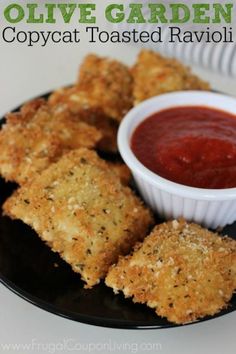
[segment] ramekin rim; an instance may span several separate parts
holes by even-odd
[[[195,198],[197,200],[208,200],[219,201],[236,199],[236,187],[232,188],[218,189],[207,189],[188,186],[177,183],[164,178],[153,172],[144,166],[137,158],[131,149],[130,144],[127,138],[127,130],[130,123],[134,119],[137,112],[156,101],[172,97],[183,96],[190,97],[194,94],[200,96],[204,94],[215,98],[219,97],[235,101],[235,115],[236,113],[236,98],[222,94],[206,91],[177,91],[179,92],[167,93],[162,95],[156,96],[144,101],[131,109],[125,116],[120,125],[118,132],[118,145],[119,151],[123,159],[130,169],[137,175],[148,182],[150,184],[168,192],[171,192],[179,196]],[[209,103],[209,107],[217,109],[222,109],[215,103]],[[148,116],[144,114],[142,121],[148,117]],[[176,105],[170,105],[170,107],[176,107]],[[187,104],[189,105],[196,106],[196,104]],[[134,127],[132,131],[134,131]]]

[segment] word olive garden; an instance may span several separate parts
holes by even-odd
[[[99,6],[105,6],[100,3],[47,3],[43,4],[31,3],[26,4],[12,3],[3,9],[4,19],[9,25],[2,29],[1,40],[9,44],[16,42],[31,46],[38,44],[45,47],[49,41],[56,43],[80,43],[82,30],[86,35],[89,43],[102,42],[122,43],[139,42],[144,43],[151,42],[156,43],[163,42],[162,29],[160,25],[167,24],[169,31],[169,42],[199,42],[203,41],[210,42],[233,42],[233,34],[230,25],[233,21],[233,17],[234,3],[228,3],[224,4],[218,3],[198,3],[190,5],[182,3],[177,3],[166,5],[162,3],[151,2],[147,4],[131,3],[126,6],[122,4],[109,4],[104,9],[104,17],[108,23],[124,23],[133,24],[133,28],[125,31],[105,31],[95,25],[97,20],[96,13]],[[41,30],[19,31],[16,26],[21,23],[34,24],[51,24],[56,26],[57,21],[62,21],[66,24],[71,23],[78,23],[78,28],[71,30],[64,31],[50,30]],[[157,25],[153,31],[139,31],[134,25],[146,23]],[[180,24],[193,23],[199,25],[200,30],[193,31],[183,31]],[[210,31],[210,24],[218,24],[223,26],[217,31]]]

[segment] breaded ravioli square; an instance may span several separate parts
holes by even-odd
[[[125,115],[133,106],[133,95],[132,97],[133,82],[130,70],[127,66],[120,62],[109,58],[105,58],[90,54],[84,60],[80,68],[78,82],[72,87],[59,90],[53,93],[49,99],[50,104],[54,104],[59,101],[64,102],[73,110],[84,109],[97,111],[103,114],[104,119],[111,119],[118,124],[122,120]]]
[[[123,185],[127,186],[131,183],[132,177],[131,171],[130,170],[127,166],[126,164],[117,162],[107,162],[112,171],[118,176],[120,180]]]
[[[93,54],[89,54],[85,59],[80,68],[78,83],[80,90],[89,94],[89,99],[88,103],[94,107],[101,108],[106,115],[119,122],[121,121],[124,116],[131,108],[133,104],[132,89],[132,77],[128,67],[118,61],[107,58],[103,58]]]
[[[96,128],[80,121],[77,116],[68,111],[63,105],[57,105],[50,107],[45,100],[40,99],[31,102],[23,106],[20,112],[7,114],[6,123],[2,128],[0,132],[0,147],[1,151],[0,160],[0,174],[7,180],[16,182],[22,185],[49,166],[53,162],[57,161],[65,151],[82,147],[94,148],[103,135]]]
[[[78,115],[79,119],[84,122],[97,128],[102,134],[102,138],[97,145],[98,149],[105,152],[116,153],[118,152],[117,144],[117,140],[118,122],[111,118],[106,115],[101,107],[96,107],[96,105],[90,104],[90,93],[82,90],[78,86],[73,86],[68,88],[62,88],[55,91],[50,95],[49,100],[49,105],[54,106],[59,104],[61,105],[63,104],[68,111],[75,115]]]
[[[184,90],[209,90],[210,88],[208,83],[202,80],[192,73],[190,69],[178,61],[174,59],[167,58],[162,56],[158,53],[148,50],[142,50],[139,55],[135,64],[131,70],[134,82],[133,89],[134,103],[137,104],[149,98],[165,93]]]
[[[133,297],[133,302],[144,303],[154,309],[159,316],[166,317],[169,321],[179,324],[191,322],[208,315],[213,315],[227,306],[236,288],[236,241],[227,237],[222,237],[195,224],[190,224],[182,220],[175,220],[156,226],[150,235],[143,242],[136,246],[134,253],[125,257],[120,257],[118,264],[111,267],[105,281],[107,286],[112,287],[115,293],[122,291],[126,297]]]
[[[122,185],[118,176],[112,170],[106,162],[99,158],[94,150],[82,149],[74,150],[64,155],[57,163],[53,164],[32,181],[15,192],[5,203],[3,207],[5,214],[14,219],[19,219],[31,226],[50,247],[54,251],[59,253],[63,259],[71,265],[74,271],[80,273],[88,288],[98,283],[106,274],[110,265],[117,261],[119,255],[127,254],[137,241],[145,237],[153,220],[151,213],[133,193],[129,188]]]

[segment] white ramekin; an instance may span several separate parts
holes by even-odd
[[[185,186],[165,179],[152,172],[143,165],[136,157],[132,151],[130,145],[132,134],[137,126],[145,119],[152,114],[161,110],[181,106],[204,106],[219,109],[236,115],[236,99],[225,95],[210,92],[200,91],[186,91],[166,94],[149,99],[138,105],[127,114],[121,123],[118,134],[118,145],[121,156],[131,170],[137,186],[142,196],[148,205],[156,212],[167,219],[182,217],[190,221],[196,222],[210,228],[222,227],[232,223],[236,220],[236,188],[220,189],[204,189]]]

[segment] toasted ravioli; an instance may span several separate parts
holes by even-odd
[[[184,90],[209,90],[210,88],[208,83],[200,79],[195,75],[191,73],[190,69],[174,59],[166,58],[155,52],[147,50],[142,50],[139,55],[136,63],[131,70],[133,76],[134,84],[133,89],[134,103],[137,104],[148,98],[165,93]]]
[[[99,119],[99,117],[98,117],[94,125],[97,129],[101,132],[102,136],[101,140],[98,142],[97,147],[99,151],[106,152],[116,154],[118,153],[117,137],[118,129],[118,125],[114,120],[108,119]]]
[[[153,231],[143,242],[137,245],[133,254],[119,259],[118,264],[111,267],[105,281],[107,286],[112,287],[115,292],[122,291],[126,297],[133,297],[134,302],[145,303],[150,307],[155,309],[159,316],[166,317],[169,321],[179,324],[191,322],[208,315],[213,315],[227,306],[236,287],[236,241],[227,237],[222,237],[195,224],[189,224],[183,220],[174,220],[155,227]]]
[[[74,150],[64,155],[57,163],[53,164],[30,183],[16,191],[14,195],[7,200],[3,207],[5,214],[14,219],[19,219],[32,227],[39,235],[54,251],[59,253],[63,259],[71,265],[74,271],[80,273],[87,286],[91,287],[99,282],[106,274],[110,265],[117,261],[119,255],[128,253],[137,240],[142,240],[146,235],[150,225],[153,221],[151,213],[133,193],[129,188],[122,185],[118,176],[112,172],[106,162],[99,158],[94,150],[82,149]]]
[[[130,169],[124,163],[120,163],[108,162],[108,164],[112,171],[119,177],[122,184],[127,186],[130,184],[132,177],[132,175]]]
[[[120,122],[127,112],[133,106],[132,89],[132,77],[128,68],[123,64],[115,60],[112,60],[108,58],[102,58],[92,54],[87,56],[81,66],[79,76],[78,85],[83,92],[88,93],[90,98],[89,105],[96,107],[101,108],[106,115],[119,122]]]
[[[65,105],[65,109],[67,109],[74,114],[77,115],[79,120],[83,121],[88,124],[96,127],[101,133],[102,137],[97,146],[98,149],[105,152],[116,153],[118,152],[117,143],[117,139],[118,123],[106,115],[101,108],[99,108],[89,103],[90,97],[90,92],[81,91],[79,87],[74,86],[69,88],[62,88],[52,93],[52,94],[49,98],[49,105],[54,106],[60,104]]]
[[[24,105],[19,113],[11,113],[6,117],[7,121],[0,131],[0,147],[1,151],[0,162],[0,174],[7,180],[19,183],[20,185],[25,183],[47,167],[53,162],[57,161],[66,150],[82,147],[94,148],[103,135],[96,128],[78,120],[78,117],[67,111],[63,105],[58,105],[51,107],[43,100],[36,100]]]
[[[58,90],[51,96],[49,101],[53,104],[59,100],[69,103],[73,109],[83,108],[86,109],[93,109],[102,112],[104,116],[108,117],[113,120],[119,123],[127,112],[133,107],[132,87],[133,81],[128,67],[118,61],[107,58],[102,58],[91,54],[86,57],[80,68],[79,77],[77,84],[71,88]]]

